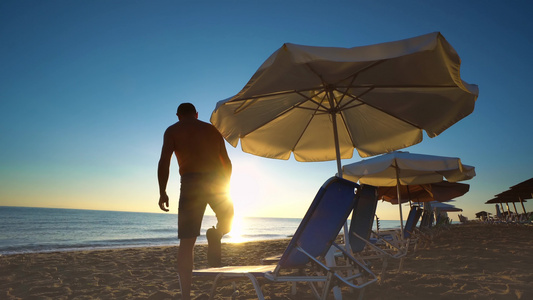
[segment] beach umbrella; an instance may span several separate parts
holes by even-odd
[[[485,202],[485,204],[496,204],[496,207],[499,203],[500,205],[502,214],[505,214],[510,215],[511,212],[508,203],[509,201],[513,201],[516,199],[507,199],[503,197],[495,197]],[[504,208],[503,203],[505,203],[507,208],[507,213]]]
[[[398,204],[398,198],[400,198],[402,203],[410,201],[413,202],[426,202],[433,201],[446,202],[458,197],[462,196],[469,191],[469,185],[461,183],[443,181],[435,183],[414,185],[400,185],[400,197],[398,197],[396,186],[382,186],[378,188],[378,199],[384,200],[393,204]]]
[[[533,199],[533,178],[524,181],[520,183],[510,187],[510,190],[504,192],[504,193],[513,195],[520,198],[520,200],[524,213],[527,213],[525,209],[525,207],[523,203],[525,198],[526,199]]]
[[[480,211],[482,212],[479,212],[475,214],[476,216],[476,218],[486,217],[491,213],[489,213],[485,211]]]
[[[525,199],[533,199],[533,195],[531,193],[517,189],[511,189],[506,191],[505,191],[494,196],[511,200],[513,200],[508,202],[512,202],[516,212],[517,212],[515,202],[520,202],[523,209],[524,213],[526,213],[525,207],[524,205]]]
[[[481,211],[474,214],[477,216],[475,217],[483,221],[484,221],[488,219],[489,215],[490,215],[492,214],[485,211]]]
[[[525,192],[529,192],[527,193],[533,194],[533,178],[531,178],[518,184],[510,187],[511,190],[515,190]]]
[[[352,157],[355,148],[363,158],[407,147],[421,142],[424,130],[429,137],[435,137],[473,111],[478,94],[477,86],[466,83],[460,77],[460,59],[457,53],[440,33],[436,32],[408,39],[362,47],[346,48],[307,46],[287,43],[277,50],[262,64],[243,89],[233,97],[218,102],[210,120],[232,146],[236,147],[239,141],[244,152],[264,157],[279,159],[289,159],[292,152],[296,161],[320,161],[337,160],[338,175],[342,176],[340,160]]]
[[[452,205],[446,203],[438,202],[429,202],[431,203],[431,207],[437,210],[445,212],[462,212],[463,210]]]
[[[435,183],[445,181],[454,182],[472,179],[475,175],[475,167],[463,164],[459,158],[430,155],[418,154],[400,151],[395,151],[390,153],[385,154],[343,166],[342,170],[345,178],[353,181],[380,187],[387,186],[391,186],[396,187],[397,193],[397,199],[402,199],[400,189],[401,185],[414,185]],[[401,205],[399,205],[401,231],[403,231],[403,219]]]
[[[503,203],[505,203],[506,204],[508,213],[511,213],[508,203],[513,203],[513,206],[515,202],[525,202],[525,200],[521,199],[521,198],[509,193],[500,193],[493,198],[485,202],[485,204],[492,204],[499,203],[502,207],[502,211],[504,211],[503,207]],[[514,205],[515,211],[518,214],[516,207]],[[524,210],[525,212],[525,207]]]
[[[519,192],[522,200],[525,199],[533,199],[533,178],[531,178],[518,184],[510,187],[510,190],[513,191]],[[521,201],[522,206],[525,213],[527,213],[523,204],[524,201]]]

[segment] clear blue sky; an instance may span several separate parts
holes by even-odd
[[[410,152],[459,157],[464,163],[477,167],[477,177],[469,182],[471,191],[454,203],[469,217],[482,210],[494,212],[494,206],[483,203],[514,184],[533,177],[531,102],[533,30],[528,1],[286,1],[21,1],[3,0],[0,6],[0,205],[32,206],[157,212],[158,193],[156,171],[164,129],[176,121],[175,110],[180,102],[194,102],[202,120],[208,121],[216,102],[238,92],[267,57],[285,42],[319,46],[352,47],[403,39],[439,30],[457,51],[462,59],[461,76],[466,82],[479,85],[480,92],[474,112],[436,138],[425,138],[421,144],[405,149]],[[240,215],[301,217],[321,184],[336,172],[335,162],[299,163],[293,160],[281,161],[251,156],[227,145],[234,167],[232,191],[237,211]],[[172,210],[176,213],[179,179],[175,159],[169,186]],[[377,214],[383,219],[398,218],[397,207],[380,202]],[[354,152],[354,158],[342,162],[346,164],[362,159]],[[533,211],[533,199],[525,208]]]

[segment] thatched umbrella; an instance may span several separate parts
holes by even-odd
[[[515,208],[515,212],[516,211],[516,207],[515,202],[520,202],[522,206],[524,214],[525,212],[526,214],[526,210],[524,205],[525,199],[533,199],[532,194],[524,191],[522,191],[510,189],[510,190],[505,191],[494,196],[499,197],[505,199],[512,203]]]

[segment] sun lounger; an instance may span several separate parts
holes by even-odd
[[[459,214],[458,217],[459,217],[459,221],[463,224],[469,223],[468,222],[468,218],[464,216],[461,214]]]
[[[392,235],[385,235],[381,236],[377,233],[372,231],[373,221],[377,205],[377,201],[376,188],[368,185],[363,185],[359,194],[359,198],[352,216],[349,233],[351,234],[350,245],[351,250],[356,258],[361,259],[365,261],[370,260],[380,260],[382,264],[381,278],[383,281],[389,258],[398,259],[406,255],[406,251],[401,246],[395,231]]]
[[[359,238],[350,238],[350,247],[353,253],[357,253],[362,252],[367,244],[364,240],[369,240],[372,231],[372,227],[377,205],[377,196],[375,187],[367,185],[363,185],[358,195],[359,197],[352,215],[349,232],[354,236]]]
[[[418,206],[412,206],[405,225],[402,238],[402,232],[399,230],[389,230],[377,232],[373,232],[372,237],[368,238],[363,238],[356,234],[360,241],[364,241],[368,246],[368,248],[374,250],[377,257],[383,259],[383,265],[381,274],[383,279],[386,271],[387,263],[389,258],[400,259],[400,262],[398,270],[401,270],[403,264],[403,260],[412,247],[414,253],[415,252],[420,239],[427,239],[426,235],[417,229],[416,226],[422,214],[422,209]]]
[[[212,268],[193,271],[193,276],[207,276],[214,277],[211,298],[213,298],[220,280],[226,278],[247,278],[252,282],[257,294],[258,299],[265,299],[257,278],[261,277],[272,282],[307,282],[317,299],[326,299],[333,285],[344,284],[353,288],[361,289],[368,285],[377,281],[377,277],[362,263],[355,258],[342,247],[336,244],[335,240],[353,208],[356,200],[354,190],[360,188],[358,184],[340,178],[332,177],[321,187],[285,251],[276,265],[238,266],[230,266],[219,268]],[[335,267],[327,266],[324,262],[324,257],[332,246],[340,250],[349,264]]]
[[[400,230],[391,230],[374,233],[374,235],[378,240],[381,239],[381,241],[396,249],[401,249],[402,255],[396,255],[396,257],[403,257],[408,250],[410,245],[416,245],[418,238],[418,231],[416,230],[416,226],[422,214],[422,209],[418,206],[412,206],[409,213],[404,229],[402,238]]]
[[[422,214],[422,218],[419,227],[419,229],[424,229],[422,228],[428,229],[433,227],[434,219],[434,215],[433,211],[424,209]]]
[[[411,238],[414,234],[416,226],[422,214],[423,209],[418,206],[412,206],[405,225],[404,230],[404,238],[407,239]]]
[[[423,212],[423,210],[420,206],[412,205],[404,228],[403,237],[404,244],[407,252],[412,245],[413,249],[413,252],[417,252],[416,251],[417,246],[420,239],[424,239],[426,235],[424,233],[417,229],[417,224],[421,217]]]

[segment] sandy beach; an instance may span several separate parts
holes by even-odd
[[[364,293],[364,299],[533,299],[533,258],[531,251],[533,244],[533,226],[500,224],[496,225],[471,223],[451,226],[435,232],[433,240],[406,257],[401,273],[397,271],[397,262],[390,263],[388,275],[381,283],[369,286]],[[179,286],[175,257],[178,247],[158,247],[109,250],[12,255],[0,257],[0,299],[179,299]],[[261,258],[281,253],[287,245],[287,240],[222,245],[225,265],[259,264]],[[263,289],[267,299],[314,299],[303,284],[297,296],[290,296],[290,285],[282,283],[264,283]],[[244,280],[236,282],[237,294],[230,282],[219,289],[216,299],[251,299],[256,298],[250,283]],[[211,283],[209,280],[194,280],[193,294],[196,299],[207,299]],[[206,246],[200,245],[195,248],[195,268],[206,268]],[[354,296],[344,290],[345,299],[350,299]]]

